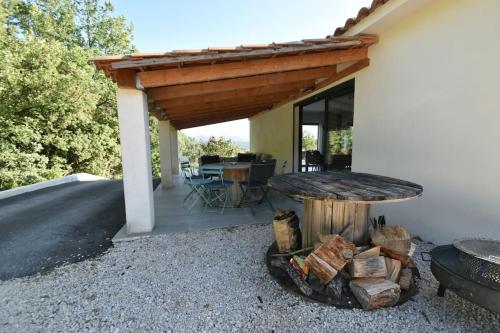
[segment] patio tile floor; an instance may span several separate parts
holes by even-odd
[[[189,192],[189,187],[183,183],[182,178],[178,176],[174,178],[174,186],[168,189],[158,186],[154,193],[155,209],[155,227],[151,233],[127,235],[125,226],[114,236],[113,242],[126,241],[153,235],[200,230],[207,230],[235,226],[256,224],[271,223],[273,218],[274,213],[266,203],[254,208],[254,215],[250,208],[225,208],[223,215],[220,208],[208,208],[206,212],[200,200],[192,210],[188,210],[194,200],[194,196],[186,202],[182,201]],[[275,209],[280,208],[290,210],[295,210],[301,217],[303,208],[302,204],[276,192],[270,190],[269,195]]]

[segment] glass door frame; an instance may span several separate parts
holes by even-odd
[[[297,161],[294,161],[293,170],[294,171],[302,172],[302,133],[301,126],[307,124],[303,124],[303,111],[304,106],[311,104],[324,98],[324,118],[322,144],[323,152],[326,152],[328,141],[328,136],[327,129],[329,128],[328,119],[328,104],[331,99],[345,95],[355,91],[355,80],[354,78],[336,86],[296,103],[293,105],[294,115],[294,132],[297,127],[298,129],[298,138],[297,147],[294,148],[297,157]],[[295,111],[298,106],[298,120],[295,116]]]

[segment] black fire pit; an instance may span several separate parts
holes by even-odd
[[[430,252],[431,260],[431,270],[436,279],[439,281],[438,296],[444,296],[445,290],[449,289],[459,296],[498,314],[500,314],[500,284],[490,277],[492,273],[482,269],[478,269],[476,265],[471,265],[464,261],[464,253],[452,245],[437,246]]]
[[[311,296],[304,295],[295,284],[286,271],[280,268],[272,266],[271,262],[279,252],[276,241],[269,248],[266,255],[266,264],[271,275],[282,287],[303,298],[309,301],[322,303],[335,306],[340,308],[353,309],[362,307],[351,292],[349,288],[344,288],[342,292],[342,297],[339,299],[329,296],[324,289],[318,288],[313,288],[313,292]],[[412,281],[409,290],[401,290],[400,298],[396,306],[406,302],[418,292],[418,288],[416,282],[416,278],[420,278],[420,273],[412,261]],[[290,257],[285,257],[286,259],[290,259]]]

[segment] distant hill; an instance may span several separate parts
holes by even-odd
[[[222,137],[228,138],[232,140],[237,146],[244,150],[249,150],[249,142],[248,138],[239,137],[235,136],[223,136],[222,134]],[[208,135],[198,135],[193,137],[195,138],[195,139],[203,142],[207,142],[210,136]],[[215,135],[214,136],[218,137],[221,135]]]

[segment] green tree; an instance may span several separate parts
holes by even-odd
[[[333,155],[337,155],[342,154],[346,155],[351,153],[352,149],[352,127],[343,129],[333,130],[328,133],[329,137],[329,141],[330,153]]]
[[[211,136],[207,142],[203,142],[187,135],[183,132],[179,132],[178,141],[179,151],[179,155],[188,157],[191,165],[195,167],[198,166],[198,159],[203,155],[217,155],[225,157],[235,156],[237,153],[243,151],[229,138]]]
[[[31,0],[7,0],[0,4],[2,24],[0,30],[0,160],[0,189],[6,189],[76,172],[87,172],[108,177],[120,177],[121,165],[116,104],[116,85],[87,61],[93,55],[107,53],[128,53],[134,48],[131,44],[131,27],[126,24],[124,17],[112,17],[112,5],[95,0],[81,1],[57,0],[35,1]]]
[[[240,148],[229,138],[219,137],[218,138],[211,136],[206,143],[202,144],[203,153],[207,155],[233,156],[240,152]]]
[[[189,136],[181,131],[178,131],[178,143],[179,155],[188,157],[191,165],[196,167],[198,164],[198,158],[203,155],[203,146],[201,142]]]
[[[304,132],[306,133],[303,133],[302,142],[302,150],[305,151],[313,150],[317,150],[317,140],[315,136],[308,132]]]

